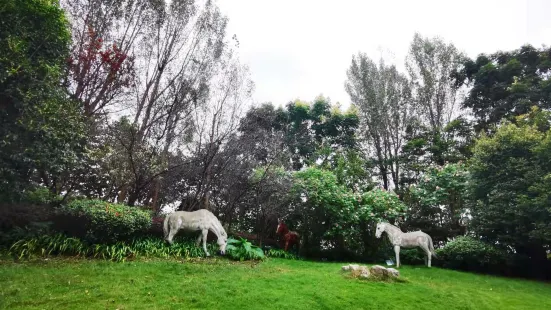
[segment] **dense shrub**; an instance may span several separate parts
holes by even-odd
[[[173,244],[169,245],[161,239],[155,238],[138,238],[124,242],[118,242],[111,244],[92,244],[77,238],[68,237],[61,234],[54,235],[44,235],[33,238],[19,240],[10,248],[9,253],[16,258],[44,257],[57,255],[59,256],[88,257],[116,261],[123,261],[140,257],[173,258],[192,258],[205,256],[204,250],[196,245],[194,240],[190,239],[176,238]],[[215,254],[219,247],[215,244],[211,243],[207,245],[208,251]]]
[[[57,210],[55,219],[56,229],[72,237],[76,237],[94,243],[103,243],[108,244],[127,240],[146,231],[150,228],[152,220],[150,212],[139,208],[105,202],[100,200],[76,200],[64,205]]]
[[[262,260],[265,256],[263,250],[245,239],[242,238],[236,239],[231,238],[227,240],[227,246],[226,248],[228,257],[232,258],[232,259],[241,261],[246,260]]]
[[[0,249],[8,249],[12,245],[19,240],[23,239],[27,239],[52,234],[52,222],[30,222],[29,224],[23,227],[17,226],[7,231],[0,231]]]
[[[302,260],[302,258],[292,253],[279,249],[270,249],[264,254],[268,257],[276,258],[280,258],[296,260]]]
[[[18,226],[22,228],[34,222],[46,222],[51,220],[53,212],[51,207],[44,205],[36,205],[27,203],[5,204],[0,204],[0,231],[5,232],[13,229]]]
[[[505,271],[509,257],[507,253],[491,245],[475,239],[471,237],[459,237],[454,240],[449,242],[442,248],[436,250],[438,257],[437,264],[445,268],[490,273],[501,273]]]
[[[401,264],[408,265],[421,265],[425,264],[425,258],[426,256],[424,252],[419,248],[410,249],[406,249],[402,248],[400,251],[400,260]]]
[[[62,197],[51,192],[48,188],[42,187],[38,187],[33,189],[25,191],[22,196],[22,200],[27,203],[35,205],[50,205],[58,203],[62,201]]]
[[[6,248],[10,246],[16,241],[20,239],[34,237],[48,232],[50,227],[53,213],[51,207],[46,205],[36,205],[27,203],[7,204],[0,204],[0,248]]]

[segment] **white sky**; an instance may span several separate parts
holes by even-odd
[[[441,36],[444,40],[453,42],[457,47],[471,57],[475,57],[479,54],[519,48],[522,44],[529,43],[537,47],[551,43],[551,24],[548,20],[551,9],[551,0],[476,0],[450,1],[411,0],[407,1],[328,0],[218,0],[218,6],[230,18],[228,36],[236,34],[240,44],[239,52],[241,60],[249,66],[256,88],[253,98],[256,103],[271,102],[277,106],[295,99],[310,101],[320,94],[330,97],[333,103],[338,102],[348,107],[349,98],[344,89],[345,75],[352,56],[361,50],[377,61],[381,56],[402,68],[409,45],[416,31],[425,36]]]

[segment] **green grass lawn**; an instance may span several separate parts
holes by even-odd
[[[50,259],[46,261],[28,262],[22,263],[0,262],[0,308],[5,309],[348,309],[551,309],[551,284],[457,272],[448,270],[407,267],[402,268],[401,273],[408,281],[404,283],[376,283],[347,278],[340,271],[341,264],[272,259],[259,264],[230,262],[226,260],[208,259],[196,262],[164,261],[160,260],[119,263],[100,261]]]

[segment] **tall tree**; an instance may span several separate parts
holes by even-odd
[[[489,55],[481,54],[476,60],[466,59],[463,65],[455,74],[455,78],[458,85],[464,84],[472,87],[466,99],[463,103],[464,107],[472,109],[477,121],[476,129],[487,131],[500,122],[504,117],[514,122],[514,117],[529,112],[532,106],[537,106],[543,109],[551,109],[551,81],[549,77],[551,70],[551,48],[544,48],[536,49],[528,44],[516,50],[505,52],[499,52]]]
[[[115,106],[127,100],[134,82],[135,67],[134,63],[136,46],[141,36],[150,32],[151,25],[156,22],[163,7],[161,2],[155,2],[144,0],[133,1],[93,0],[61,0],[60,3],[67,13],[70,22],[72,38],[71,54],[67,60],[68,64],[65,82],[68,92],[72,98],[80,102],[86,116],[92,118],[98,115],[119,110]]]
[[[162,178],[192,161],[204,165],[204,179],[201,183],[200,196],[208,195],[208,185],[212,180],[212,158],[220,151],[236,128],[239,106],[246,101],[251,88],[246,68],[239,63],[235,53],[237,39],[229,40],[226,36],[227,19],[211,0],[193,1],[188,0],[160,1],[139,0],[135,1],[63,0],[63,4],[71,14],[73,40],[73,55],[70,59],[68,86],[70,94],[82,104],[85,114],[97,122],[91,143],[89,148],[101,148],[102,140],[114,140],[100,135],[125,133],[113,141],[120,141],[123,156],[117,156],[118,167],[130,169],[122,174],[133,177],[115,179],[121,184],[116,184],[119,198],[130,204],[147,203],[156,209],[160,196]],[[115,130],[109,113],[122,112],[131,122],[126,131]],[[187,156],[189,161],[170,163],[179,152]],[[102,157],[90,161],[103,161]],[[109,151],[95,152],[103,155]]]
[[[551,176],[550,154],[551,116],[548,112],[543,112],[536,109],[529,114],[519,116],[514,124],[506,122],[490,137],[484,135],[475,145],[471,168],[473,203],[471,212],[473,216],[472,223],[474,230],[485,239],[506,247],[531,258],[536,267],[547,260],[546,251],[551,245],[551,229],[549,225],[551,218],[549,187]]]
[[[472,147],[474,143],[474,134],[471,123],[461,117],[450,122],[440,131],[434,131],[429,127],[418,122],[414,122],[407,127],[405,138],[405,142],[400,157],[403,167],[400,182],[403,188],[418,182],[423,174],[436,166],[442,167],[449,163],[456,163],[467,160],[472,154]]]
[[[399,73],[394,66],[388,66],[381,60],[378,66],[364,54],[360,54],[352,58],[352,63],[347,73],[348,77],[345,86],[353,104],[359,109],[363,138],[368,144],[368,152],[374,156],[385,190],[390,187],[390,176],[395,186],[399,186],[401,173],[398,158],[402,147],[404,143],[403,139],[407,125],[411,122],[414,110],[411,99],[411,91],[410,84],[405,76]]]
[[[290,159],[295,170],[300,170],[303,166],[313,165],[316,161],[320,159],[320,150],[324,149],[325,156],[333,154],[336,150],[353,149],[357,147],[357,139],[355,131],[359,123],[359,119],[356,111],[352,108],[342,114],[338,106],[332,106],[328,98],[319,95],[313,102],[296,101],[288,103],[285,107],[277,110],[277,116],[273,128],[284,133],[285,143],[291,156]]]
[[[447,124],[458,115],[459,101],[458,103],[459,88],[452,78],[452,74],[460,68],[464,57],[453,44],[447,44],[439,38],[425,38],[416,32],[410,47],[409,53],[406,59],[406,66],[413,84],[413,94],[415,101],[419,108],[418,112],[423,123],[427,123],[433,131],[441,130]]]
[[[56,194],[64,190],[59,178],[68,172],[82,151],[81,142],[84,135],[84,127],[77,105],[65,98],[61,82],[61,74],[69,49],[70,35],[64,13],[54,1],[36,0],[17,1],[10,0],[0,3],[0,15],[2,19],[0,26],[0,124],[0,193],[0,200],[16,199],[16,196],[31,185],[32,181],[43,182]]]

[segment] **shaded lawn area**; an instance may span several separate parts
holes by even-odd
[[[0,308],[5,309],[449,309],[551,309],[551,284],[531,281],[470,274],[435,268],[415,267],[403,267],[401,273],[408,281],[404,283],[375,283],[348,278],[339,271],[342,264],[271,259],[260,264],[236,263],[221,259],[209,259],[193,262],[164,261],[160,260],[120,263],[92,260],[70,260],[53,259],[26,263],[0,262]]]

